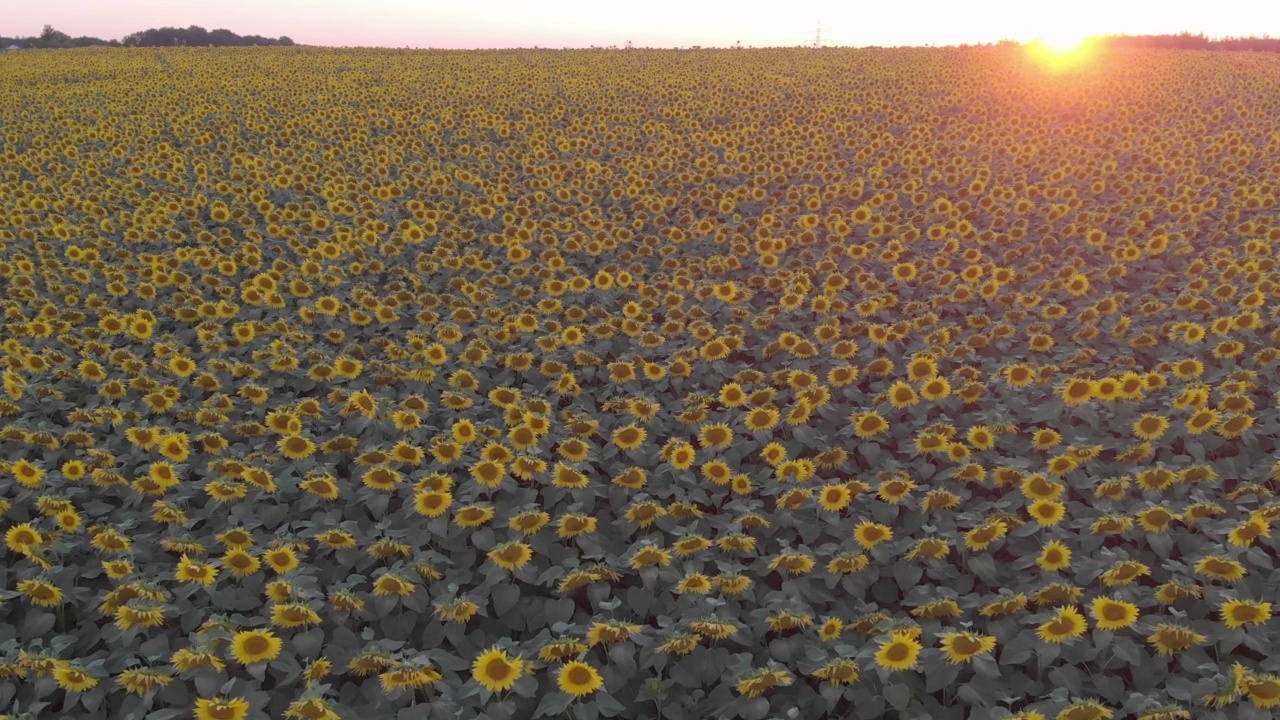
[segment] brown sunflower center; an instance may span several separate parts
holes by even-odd
[[[1257,609],[1252,606],[1246,605],[1241,605],[1233,608],[1231,612],[1233,619],[1239,622],[1247,622],[1255,620],[1259,617],[1259,613]]]
[[[487,662],[484,669],[487,677],[494,681],[502,681],[508,678],[513,672],[513,668],[504,658],[496,657]]]
[[[1125,620],[1127,616],[1127,610],[1123,605],[1108,603],[1102,607],[1101,612],[1102,619],[1112,622],[1119,622]]]
[[[270,644],[267,638],[258,635],[254,635],[245,640],[242,647],[246,653],[252,656],[257,656],[265,653],[270,649]]]
[[[1051,622],[1047,627],[1049,633],[1056,636],[1064,636],[1070,634],[1074,628],[1074,623],[1068,618],[1063,617]]]
[[[590,684],[592,679],[589,668],[575,665],[566,670],[566,678],[569,684],[576,686],[585,686]]]
[[[981,650],[982,646],[981,640],[967,635],[961,635],[954,638],[951,645],[953,650],[958,654],[964,656],[973,655],[977,653]]]
[[[1254,697],[1266,701],[1272,701],[1280,698],[1280,681],[1272,680],[1268,680],[1261,682],[1254,682],[1249,685],[1249,694]]]
[[[898,663],[907,660],[910,655],[910,647],[904,643],[900,642],[895,642],[888,647],[885,653],[885,658],[891,662]]]

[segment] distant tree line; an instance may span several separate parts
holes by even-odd
[[[1225,37],[1212,39],[1202,34],[1183,33],[1177,34],[1153,35],[1103,35],[1100,42],[1111,47],[1240,51],[1280,52],[1280,39],[1264,35],[1260,37]]]
[[[207,30],[195,25],[186,28],[164,27],[150,29],[130,34],[119,40],[106,40],[90,36],[72,37],[46,24],[40,36],[21,38],[0,37],[0,49],[16,44],[24,48],[69,48],[94,46],[129,47],[215,46],[219,47],[242,46],[294,46],[294,41],[286,36],[272,38],[255,35],[242,36],[226,29]]]
[[[187,28],[161,27],[133,33],[119,40],[107,40],[89,36],[73,37],[46,24],[41,34],[35,37],[0,37],[0,49],[16,44],[24,48],[69,48],[95,46],[126,47],[214,46],[219,47],[246,46],[294,46],[294,41],[286,36],[272,38],[255,35],[242,36],[226,29],[207,30],[194,25]],[[1099,39],[1102,44],[1111,47],[1272,52],[1280,52],[1280,39],[1265,35],[1258,37],[1251,36],[1210,38],[1206,35],[1185,32],[1178,34],[1150,35],[1104,35]],[[1001,41],[1000,45],[1018,44],[1013,41]],[[972,47],[966,43],[960,47]]]

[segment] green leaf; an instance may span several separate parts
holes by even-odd
[[[494,612],[500,616],[510,612],[519,602],[521,595],[521,590],[519,586],[510,584],[502,584],[491,589],[490,594],[492,599]]]
[[[958,676],[962,666],[950,663],[943,662],[925,674],[926,685],[925,690],[929,693],[936,693],[953,684]]]
[[[28,612],[26,619],[23,625],[22,635],[26,638],[31,639],[41,638],[54,628],[56,621],[56,616],[52,613],[32,610]]]
[[[902,711],[906,709],[911,701],[911,691],[909,687],[904,684],[898,684],[894,683],[885,687],[883,694],[890,706],[897,710]]]
[[[1168,559],[1174,542],[1171,535],[1163,533],[1157,534],[1147,534],[1147,543],[1154,553],[1161,559]]]
[[[601,716],[606,717],[614,717],[626,710],[626,706],[611,695],[600,692],[595,695],[595,703]]]
[[[972,556],[968,559],[967,567],[980,579],[989,586],[996,586],[997,572],[995,562],[991,554],[984,554]]]
[[[899,561],[894,568],[894,576],[899,588],[905,594],[917,586],[923,575],[923,570],[920,566],[904,561]]]
[[[543,717],[549,715],[558,715],[564,713],[574,698],[567,693],[559,691],[552,691],[544,695],[538,705],[533,717]]]

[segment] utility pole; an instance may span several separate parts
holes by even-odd
[[[821,31],[820,20],[815,34],[814,48],[819,50],[822,46],[821,35]]]

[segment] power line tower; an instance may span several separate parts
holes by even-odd
[[[816,49],[820,49],[822,46],[820,21],[815,33],[815,38],[813,47]]]

